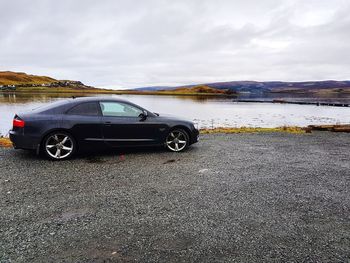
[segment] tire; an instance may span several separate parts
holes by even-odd
[[[185,130],[181,129],[174,129],[170,131],[165,140],[165,146],[169,151],[176,152],[180,152],[185,150],[189,145],[189,136],[187,132]]]
[[[75,141],[73,137],[69,133],[61,131],[56,131],[58,132],[49,133],[51,134],[47,135],[43,141],[42,147],[42,151],[47,158],[53,160],[64,160],[68,159],[73,156],[76,151],[77,146]]]

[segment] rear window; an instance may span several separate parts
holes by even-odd
[[[67,104],[67,100],[59,100],[54,102],[48,103],[32,110],[33,113],[46,113],[57,110],[58,109],[66,104]]]
[[[98,103],[94,102],[87,102],[75,106],[69,110],[68,109],[67,114],[71,115],[75,115],[92,116],[96,116],[100,115],[100,111],[99,108]]]

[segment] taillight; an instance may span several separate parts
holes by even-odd
[[[21,119],[17,117],[16,119],[16,116],[13,120],[13,127],[23,128],[25,126],[25,122]]]

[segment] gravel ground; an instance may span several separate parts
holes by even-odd
[[[43,160],[28,152],[10,149],[0,149],[0,262],[245,262],[350,262],[350,134],[323,133],[306,134],[265,134],[207,135],[201,137],[201,141],[183,153],[172,153],[161,150],[132,150],[81,156],[69,161],[57,162]]]

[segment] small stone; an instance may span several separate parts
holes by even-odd
[[[118,252],[115,251],[110,254],[114,255]]]

